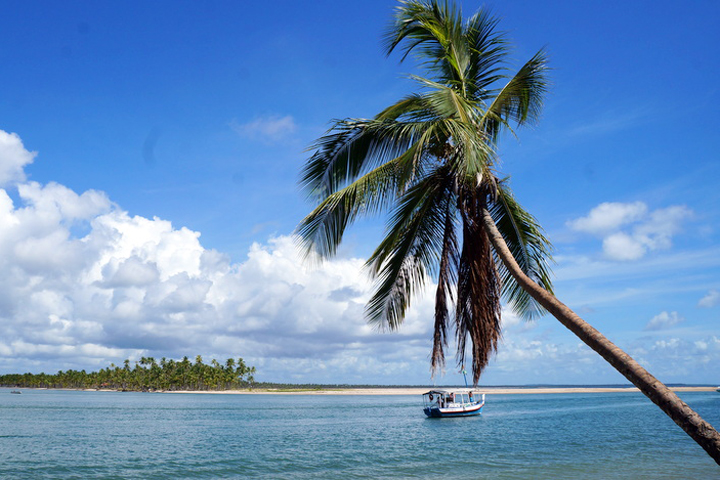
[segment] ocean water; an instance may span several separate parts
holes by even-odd
[[[720,467],[664,414],[639,393],[489,395],[482,416],[450,419],[426,419],[419,396],[219,395],[131,393],[24,390],[22,395],[10,395],[8,389],[0,389],[0,479],[13,479],[407,479],[699,479],[720,478]],[[716,427],[720,426],[720,394],[713,392],[682,393],[681,397]]]

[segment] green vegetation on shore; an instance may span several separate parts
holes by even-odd
[[[130,361],[126,359],[122,367],[112,364],[107,368],[94,372],[70,370],[64,372],[60,371],[55,374],[14,374],[0,375],[0,386],[9,387],[38,388],[75,388],[84,389],[91,388],[130,391],[152,391],[156,390],[175,391],[202,390],[223,390],[249,388],[253,385],[255,368],[246,365],[242,358],[228,358],[223,365],[214,359],[208,364],[203,363],[202,357],[198,355],[194,363],[186,357],[179,361],[162,358],[159,363],[152,357],[143,357],[131,368]]]

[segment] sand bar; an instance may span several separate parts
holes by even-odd
[[[212,391],[169,391],[164,393],[238,394],[251,395],[420,395],[434,388],[451,388],[447,387],[379,387],[375,388],[349,388],[327,389],[264,389],[242,390]],[[478,391],[488,394],[544,394],[567,393],[601,393],[624,392],[639,392],[637,388],[631,387],[499,387],[478,387]],[[705,386],[697,387],[689,386],[671,387],[674,392],[714,392],[717,387]]]

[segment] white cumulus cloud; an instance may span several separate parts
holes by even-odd
[[[602,238],[603,253],[608,259],[616,261],[633,261],[641,258],[651,251],[670,249],[673,236],[680,232],[682,223],[692,217],[693,213],[688,207],[678,205],[652,211],[642,201],[632,203],[604,203],[592,209],[587,216],[568,222],[568,226],[574,230],[595,235]]]
[[[645,326],[645,330],[661,330],[670,328],[676,325],[685,321],[686,320],[675,311],[671,312],[664,311],[652,318]]]
[[[716,290],[711,290],[698,302],[698,306],[706,308],[710,308],[720,304],[720,291]]]
[[[575,230],[595,234],[603,234],[614,231],[626,224],[637,221],[643,218],[647,213],[648,208],[643,202],[623,203],[606,202],[599,205],[591,210],[588,215],[569,222],[569,226]]]
[[[622,232],[618,232],[604,238],[603,243],[603,250],[606,256],[614,260],[622,261],[631,260],[636,260],[644,256],[647,250],[646,246],[634,236]]]
[[[20,182],[25,180],[24,167],[33,162],[36,154],[25,149],[19,136],[14,133],[10,133],[0,130],[0,187],[6,186],[14,182]]]

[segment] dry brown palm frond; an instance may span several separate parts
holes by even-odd
[[[470,340],[472,359],[473,384],[477,384],[483,370],[496,350],[501,336],[500,318],[501,314],[500,296],[501,292],[501,282],[496,269],[489,239],[481,223],[481,208],[487,196],[476,190],[465,196],[462,207],[463,231],[463,245],[459,261],[456,321],[456,330],[458,345],[458,363],[464,365],[467,348],[467,340]]]

